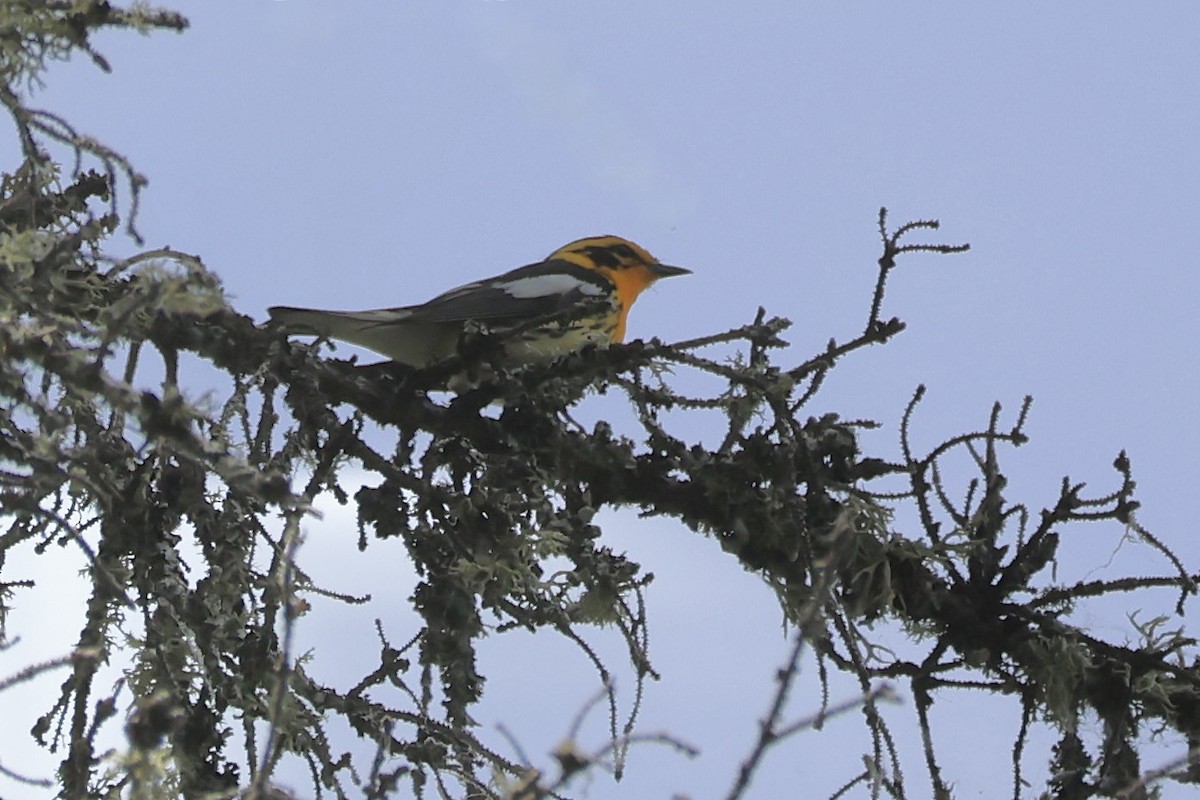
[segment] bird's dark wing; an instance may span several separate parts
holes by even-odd
[[[426,322],[460,322],[471,320],[486,322],[519,322],[553,314],[589,300],[603,301],[613,288],[606,277],[599,273],[566,261],[550,260],[518,268],[495,278],[464,285],[444,293],[422,305],[410,307],[410,320]]]

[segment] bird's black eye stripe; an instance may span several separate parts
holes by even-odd
[[[620,244],[606,247],[598,246],[590,246],[583,248],[583,253],[599,267],[616,268],[625,265],[640,263],[641,260],[633,250],[626,245]]]
[[[627,263],[634,262],[638,262],[641,260],[633,250],[627,246],[622,244],[611,248],[612,250],[620,260]]]

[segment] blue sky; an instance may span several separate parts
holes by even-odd
[[[529,262],[578,236],[616,232],[696,274],[656,286],[633,309],[629,337],[690,338],[748,322],[759,305],[795,321],[781,363],[799,363],[834,338],[850,339],[865,322],[878,252],[874,217],[885,204],[893,219],[941,218],[935,241],[972,243],[968,255],[906,257],[891,282],[884,310],[910,324],[896,342],[850,358],[809,409],[877,419],[886,427],[866,440],[877,456],[895,456],[899,414],[918,382],[930,387],[914,428],[924,446],[985,423],[993,400],[1014,411],[1032,393],[1031,444],[1012,455],[1013,498],[1051,504],[1063,473],[1106,493],[1118,485],[1111,459],[1127,448],[1139,482],[1140,520],[1193,565],[1199,558],[1190,493],[1200,481],[1196,310],[1200,287],[1194,234],[1200,214],[1200,59],[1195,46],[1200,6],[1185,2],[1027,5],[802,3],[768,0],[756,4],[561,0],[453,0],[381,3],[362,0],[193,0],[172,4],[193,20],[185,35],[110,35],[97,42],[115,69],[110,76],[78,63],[55,68],[36,100],[128,156],[150,178],[139,226],[150,247],[168,245],[197,254],[222,277],[237,307],[260,321],[273,303],[352,308],[419,302],[450,286]],[[660,577],[650,592],[653,646],[666,679],[649,690],[643,729],[670,732],[705,749],[694,763],[652,748],[636,752],[621,785],[598,775],[589,788],[592,798],[723,795],[767,705],[773,668],[787,650],[773,597],[709,541],[664,522],[614,514],[605,533]],[[553,745],[593,686],[587,667],[547,642],[489,643],[496,676],[480,722],[507,724],[535,758]],[[962,798],[1005,794],[1015,708],[944,702],[946,767]],[[864,739],[852,716],[782,748],[768,761],[753,797],[807,796],[852,774]],[[1164,573],[1165,566],[1117,529],[1093,525],[1069,533],[1060,576]],[[359,554],[333,514],[309,528],[309,549],[347,592],[380,551]],[[1124,608],[1095,610],[1100,631],[1122,636]],[[816,707],[810,684],[792,702],[798,716]],[[907,778],[919,786],[922,765],[913,739]],[[1026,769],[1040,776],[1044,757],[1030,750]],[[11,166],[15,145],[8,137],[0,152]],[[331,630],[310,630],[312,642],[330,641]]]

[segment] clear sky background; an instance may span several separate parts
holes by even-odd
[[[139,224],[149,247],[168,245],[200,255],[223,279],[238,308],[261,321],[269,304],[356,308],[422,302],[447,287],[533,261],[578,236],[615,232],[696,273],[660,284],[633,309],[629,337],[691,338],[749,322],[759,304],[794,321],[786,365],[857,333],[865,322],[879,249],[875,214],[885,204],[893,222],[939,217],[944,228],[930,240],[973,245],[966,256],[907,256],[892,279],[884,310],[910,324],[894,343],[850,357],[809,409],[877,419],[886,427],[864,441],[874,456],[895,457],[899,414],[919,382],[930,387],[914,428],[919,446],[984,425],[993,400],[1015,413],[1024,394],[1034,395],[1029,444],[1009,457],[1013,499],[1052,504],[1064,473],[1105,493],[1119,485],[1110,462],[1127,448],[1139,482],[1140,520],[1194,567],[1200,560],[1194,520],[1200,444],[1196,421],[1199,273],[1195,237],[1200,213],[1200,6],[1192,2],[992,5],[804,2],[710,3],[633,0],[338,0],[190,0],[172,3],[194,23],[185,35],[108,35],[97,41],[115,69],[108,76],[83,63],[57,67],[35,100],[131,158],[150,179]],[[604,535],[659,577],[649,592],[652,655],[665,680],[648,688],[642,731],[666,731],[703,748],[694,762],[653,746],[634,751],[621,785],[597,774],[587,790],[592,798],[722,797],[749,748],[787,644],[772,593],[708,541],[670,522],[610,515]],[[489,744],[508,753],[494,726],[502,721],[540,765],[596,682],[584,660],[561,644],[512,637],[487,643],[481,667],[494,679],[478,716]],[[330,589],[377,592],[373,612],[310,614],[300,635],[318,650],[313,670],[331,678],[376,655],[370,615],[399,620],[411,575],[403,554],[376,547],[361,555],[344,516],[312,523],[305,551]],[[945,766],[961,797],[1007,797],[1017,708],[945,696],[935,708]],[[854,773],[866,744],[853,715],[784,746],[768,759],[752,798],[821,797]],[[1071,530],[1058,565],[1062,580],[1167,572],[1164,562],[1111,526]],[[33,604],[57,624],[15,614],[9,625],[59,655],[83,622],[81,601],[63,589]],[[893,714],[917,798],[923,769],[909,703]],[[1128,598],[1129,606],[1102,606],[1082,616],[1105,636],[1126,636],[1125,612],[1153,601]],[[0,726],[0,753],[22,746],[30,719]],[[792,700],[794,716],[816,709],[819,696],[810,682]],[[33,659],[30,650],[0,654],[0,676]],[[1025,766],[1040,787],[1046,756],[1031,744]],[[0,143],[6,169],[15,166],[15,138]],[[0,778],[0,797],[21,797]]]

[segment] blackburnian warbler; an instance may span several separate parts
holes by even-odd
[[[542,361],[572,353],[592,344],[602,346],[624,340],[628,312],[640,293],[660,278],[691,273],[683,268],[661,264],[643,248],[617,236],[600,236],[576,240],[554,251],[544,261],[524,266],[500,275],[452,289],[420,305],[352,312],[284,307],[269,308],[270,319],[289,333],[324,336],[363,346],[400,363],[421,368],[455,355],[469,323],[474,322],[503,340],[506,359],[516,363]]]

